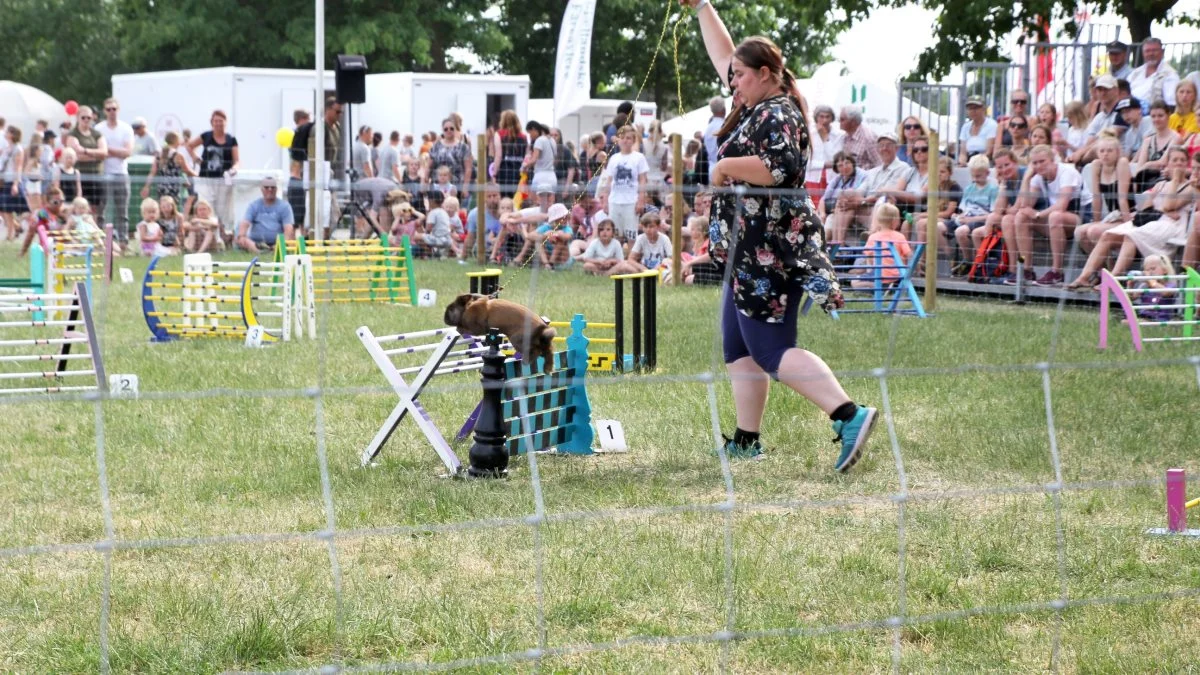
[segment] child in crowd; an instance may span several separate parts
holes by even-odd
[[[160,211],[158,202],[151,198],[147,198],[142,201],[140,208],[142,220],[137,225],[138,237],[142,255],[149,256],[158,255],[157,250],[161,247],[162,237],[162,229],[158,222]]]
[[[457,255],[461,258],[461,253],[466,237],[465,222],[466,216],[466,212],[460,208],[460,203],[457,197],[453,196],[447,196],[443,203],[443,208],[447,213],[449,217],[451,230],[451,235],[459,252]]]
[[[641,141],[634,127],[625,125],[618,132],[618,144],[620,152],[609,157],[598,193],[602,207],[606,210],[614,222],[618,234],[626,244],[638,237],[638,214],[644,205],[645,191],[649,169],[648,163],[642,153],[634,151],[635,144]]]
[[[600,276],[609,276],[616,265],[620,264],[624,256],[621,244],[615,240],[615,227],[611,219],[604,219],[596,225],[597,236],[587,246],[586,250],[574,258],[583,265],[583,269],[589,274]]]
[[[660,264],[672,257],[673,251],[670,240],[660,232],[661,221],[657,212],[644,214],[640,222],[643,232],[637,236],[634,244],[627,258],[614,268],[611,274],[625,274],[636,273],[658,268]]]
[[[60,188],[63,192],[65,203],[72,203],[76,198],[83,195],[81,174],[76,168],[77,155],[74,149],[65,146],[61,151],[58,164],[54,170],[52,177],[52,184]]]
[[[573,234],[569,221],[570,213],[564,204],[552,204],[547,212],[547,221],[538,226],[535,231],[526,237],[526,248],[531,246],[536,248],[539,261],[545,269],[550,270],[570,264],[569,247]],[[523,259],[526,254],[524,250],[518,255],[518,259]]]
[[[391,207],[393,216],[393,224],[390,231],[390,241],[398,243],[405,235],[412,241],[417,233],[419,223],[423,221],[425,215],[416,211],[410,202],[402,201],[395,204]]]
[[[162,248],[167,251],[158,255],[173,255],[178,253],[179,239],[183,230],[184,223],[183,219],[178,211],[175,199],[169,195],[162,195],[159,200],[160,216],[157,220],[162,232]]]
[[[72,232],[77,240],[83,242],[91,241],[98,242],[100,238],[100,230],[97,226],[91,212],[91,207],[86,198],[81,196],[76,198],[71,202],[70,219],[67,229]]]
[[[501,223],[501,230],[493,246],[491,258],[494,262],[505,264],[514,263],[519,252],[523,250],[525,242],[524,228],[517,216],[513,198],[501,198],[498,209]]]
[[[986,233],[984,227],[989,216],[993,211],[999,195],[999,185],[989,177],[990,165],[988,158],[984,155],[977,155],[969,160],[968,167],[972,180],[963,190],[960,208],[961,213],[956,220],[958,224],[954,231],[954,236],[958,244],[959,250],[965,258],[952,269],[952,276],[966,276],[975,258],[975,251]]]
[[[429,249],[429,255],[445,256],[448,251],[456,256],[458,252],[452,236],[450,217],[443,207],[444,199],[442,192],[436,189],[430,191],[427,197],[430,207],[425,219],[425,228],[414,235],[414,242]]]
[[[433,191],[439,192],[445,197],[457,197],[457,188],[451,183],[452,173],[449,166],[439,166],[436,172],[436,181],[432,188]],[[431,205],[430,210],[433,210]]]
[[[1175,308],[1161,306],[1176,304],[1177,286],[1174,280],[1149,278],[1133,282],[1128,295],[1133,304],[1140,307],[1135,311],[1141,320],[1154,322],[1169,321],[1177,318],[1178,313]],[[1161,254],[1152,254],[1145,258],[1140,276],[1151,277],[1174,276],[1175,270],[1169,258]]]
[[[191,220],[183,222],[184,242],[184,249],[190,252],[207,252],[211,250],[222,250],[223,242],[218,235],[219,223],[214,213],[211,204],[205,199],[201,198],[196,200],[194,207],[195,214]]]
[[[1064,158],[1079,151],[1087,144],[1088,138],[1087,129],[1090,121],[1085,103],[1079,101],[1072,101],[1065,106],[1064,117],[1068,120],[1069,126],[1063,137],[1065,147],[1069,152],[1064,154]]]
[[[709,253],[709,221],[708,217],[695,216],[689,219],[688,224],[694,247],[694,254],[681,265],[684,284],[705,285],[718,285],[722,282],[721,268],[711,260]]]
[[[894,283],[900,278],[900,270],[893,268],[880,269],[869,267],[875,265],[903,266],[912,254],[912,250],[905,238],[898,230],[901,220],[899,211],[895,205],[884,203],[874,210],[871,230],[866,243],[866,251],[856,264],[863,265],[864,269],[851,270],[858,277],[851,281],[852,288],[861,289],[875,288],[881,279],[885,287]],[[901,259],[896,258],[890,254],[889,243],[894,243]],[[876,263],[876,247],[881,248],[880,254],[889,257],[890,261],[885,258]]]

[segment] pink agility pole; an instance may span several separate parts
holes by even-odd
[[[1166,500],[1168,531],[1178,533],[1186,530],[1186,484],[1185,471],[1181,469],[1168,469],[1166,479]]]

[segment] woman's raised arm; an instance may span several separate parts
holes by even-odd
[[[717,13],[710,0],[680,0],[680,4],[686,6],[694,8],[699,7],[697,14],[705,47],[713,66],[722,82],[729,86],[727,79],[728,71],[735,49],[735,45],[725,25]]]

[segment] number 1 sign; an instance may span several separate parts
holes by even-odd
[[[595,426],[601,447],[601,452],[618,453],[628,452],[628,449],[623,428],[619,421],[611,420],[595,420]]]

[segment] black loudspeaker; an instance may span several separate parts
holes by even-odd
[[[364,56],[359,55],[338,55],[336,61],[335,75],[336,89],[336,98],[339,103],[360,104],[365,103],[366,99],[365,82],[365,75],[367,71],[367,63]]]

